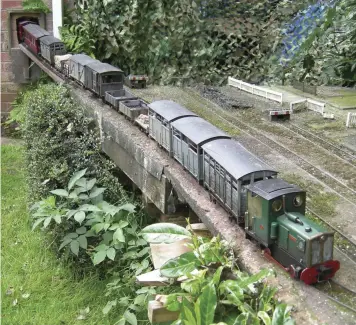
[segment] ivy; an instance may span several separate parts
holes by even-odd
[[[22,6],[23,10],[28,11],[37,11],[42,12],[46,14],[51,12],[51,11],[48,7],[43,1],[44,0],[23,0]]]

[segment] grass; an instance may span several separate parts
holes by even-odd
[[[327,99],[329,103],[335,104],[339,106],[352,107],[356,107],[356,97],[355,95],[351,96],[343,95],[345,96],[331,97]]]
[[[108,325],[119,319],[119,310],[113,311],[107,316],[102,315],[102,310],[108,299],[104,296],[105,282],[100,280],[94,275],[88,276],[78,280],[69,266],[58,260],[50,245],[50,238],[39,231],[31,232],[26,202],[27,194],[24,165],[24,151],[21,146],[3,145],[1,149],[2,157],[1,164],[2,170],[1,174],[2,186],[1,200],[2,224],[1,260],[2,284],[2,324],[7,325],[72,325],[83,324]],[[86,320],[76,320],[82,310],[88,307],[90,310]]]

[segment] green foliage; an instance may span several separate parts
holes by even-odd
[[[151,1],[139,0],[99,1],[89,0],[84,2],[76,1],[76,17],[73,23],[69,23],[62,28],[62,38],[70,50],[77,52],[83,51],[90,55],[118,66],[127,73],[148,74],[152,82],[162,84],[172,83],[178,85],[192,81],[211,83],[224,83],[228,75],[255,81],[261,80],[267,71],[265,60],[271,53],[279,36],[277,31],[283,21],[289,19],[306,1],[275,1],[265,0],[255,1],[243,0],[234,2],[230,1],[229,6],[224,7],[220,1],[164,0]]]
[[[23,0],[22,6],[23,10],[28,11],[37,11],[41,12],[46,13],[46,14],[51,12],[47,5],[42,1],[44,0]]]
[[[303,43],[299,51],[285,71],[278,65],[272,66],[270,74],[288,80],[294,80],[305,81],[311,84],[326,84],[335,85],[352,86],[356,84],[356,2],[355,0],[342,0],[336,2],[334,6],[328,9],[324,23],[313,31],[307,39]]]
[[[291,308],[283,304],[278,304],[273,298],[277,290],[262,283],[266,278],[274,274],[273,270],[263,269],[258,274],[249,275],[238,270],[235,265],[232,251],[225,242],[216,237],[208,240],[191,233],[190,237],[192,250],[166,262],[160,269],[162,276],[177,278],[184,275],[186,279],[181,284],[182,292],[175,292],[167,296],[166,308],[171,311],[179,311],[179,319],[174,324],[189,325],[210,325],[215,322],[221,325],[254,324],[274,325],[281,324],[295,324],[290,315]],[[142,231],[147,240],[157,243],[157,234],[162,233],[162,242],[174,238],[178,234],[186,233],[184,228],[179,226],[166,224],[162,227],[158,224],[146,227]]]
[[[51,233],[45,234],[39,231],[31,231],[27,206],[26,165],[24,147],[19,145],[7,145],[1,144],[1,242],[2,246],[1,257],[1,305],[2,311],[1,320],[3,324],[23,325],[28,324],[90,324],[113,325],[119,319],[126,309],[117,306],[109,315],[103,317],[102,308],[108,300],[104,293],[107,282],[94,272],[87,272],[83,277],[78,277],[78,273],[67,263],[59,259],[56,253],[50,249],[54,238]]]
[[[183,227],[174,224],[168,223],[159,223],[157,224],[153,224],[146,227],[142,230],[143,237],[147,242],[152,243],[171,243],[180,240],[184,239],[191,238],[191,233]]]
[[[126,203],[119,206],[114,206],[103,200],[103,194],[106,188],[96,187],[96,179],[88,179],[84,177],[86,169],[75,173],[71,178],[66,189],[57,189],[50,192],[56,196],[50,196],[46,199],[34,205],[32,209],[36,211],[33,214],[34,221],[33,229],[42,224],[44,230],[51,225],[52,221],[59,225],[63,222],[69,224],[67,228],[70,229],[74,228],[76,232],[69,232],[62,238],[59,250],[65,247],[69,247],[71,252],[78,257],[80,248],[90,255],[95,266],[107,259],[114,261],[116,257],[120,257],[127,252],[128,247],[126,243],[133,241],[137,248],[146,244],[136,232],[138,225],[136,221],[135,206],[129,203]],[[147,250],[141,250],[138,253],[139,257],[147,257]],[[56,197],[60,198],[56,203]],[[87,246],[91,247],[90,251]]]
[[[105,315],[118,304],[121,308],[125,308],[123,319],[131,324],[135,323],[136,317],[130,310],[143,311],[147,297],[156,292],[153,290],[143,291],[135,297],[137,288],[134,283],[135,276],[150,270],[150,264],[148,260],[148,252],[147,243],[140,234],[139,215],[135,210],[135,205],[128,203],[122,204],[118,206],[110,204],[102,199],[106,188],[98,187],[96,179],[89,179],[85,177],[86,169],[73,173],[65,189],[56,189],[51,191],[52,195],[32,206],[33,214],[33,230],[41,224],[43,229],[48,228],[58,235],[63,232],[58,230],[58,225],[62,225],[66,231],[58,250],[65,249],[73,255],[83,259],[83,254],[89,255],[94,266],[103,263],[112,270],[107,273],[111,273],[115,276],[108,285],[107,296],[115,295],[116,299],[109,301],[102,311]],[[116,262],[114,266],[111,261]]]
[[[34,202],[47,195],[52,190],[65,187],[70,177],[75,171],[87,168],[88,177],[94,178],[107,189],[106,198],[111,202],[127,201],[128,197],[115,176],[115,164],[101,154],[101,145],[98,131],[95,126],[95,122],[86,116],[83,109],[71,98],[69,91],[65,87],[52,84],[40,84],[37,88],[26,91],[21,102],[21,109],[25,116],[25,121],[22,125],[23,135],[26,145],[27,157],[28,179],[30,191],[30,201]]]

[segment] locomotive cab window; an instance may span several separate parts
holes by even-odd
[[[303,197],[299,194],[298,194],[294,197],[293,202],[294,206],[299,207],[303,204]]]
[[[275,212],[279,212],[282,208],[282,201],[281,199],[277,199],[273,201],[272,206],[272,211]]]

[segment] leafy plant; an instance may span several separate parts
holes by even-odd
[[[80,248],[81,248],[91,255],[94,265],[98,264],[107,259],[114,261],[118,252],[122,254],[127,250],[126,242],[133,240],[143,246],[146,242],[142,240],[137,242],[140,236],[135,234],[137,228],[137,224],[132,217],[135,211],[135,205],[128,203],[118,206],[114,206],[103,200],[103,195],[105,188],[96,186],[96,179],[88,179],[85,177],[86,169],[74,173],[69,182],[67,188],[63,189],[57,189],[51,191],[56,197],[51,196],[35,205],[33,209],[37,211],[33,214],[34,222],[33,229],[42,224],[43,228],[47,228],[53,220],[58,224],[64,222],[70,222],[75,228],[75,232],[70,232],[63,237],[59,250],[68,246],[73,254],[78,256]],[[88,250],[88,238],[92,249]],[[59,197],[59,202],[56,202],[56,198]]]
[[[115,175],[116,171],[116,165],[102,154],[99,132],[93,120],[85,115],[84,109],[74,101],[68,89],[54,84],[41,84],[26,91],[21,100],[21,126],[23,137],[25,141],[29,190],[29,198],[32,203],[48,195],[51,190],[66,187],[72,174],[76,171],[86,168],[88,176],[95,178],[106,188],[105,199],[112,202],[129,202],[129,198]]]
[[[239,270],[234,263],[234,254],[227,244],[216,236],[210,240],[198,236],[182,227],[170,224],[157,224],[148,226],[142,230],[143,237],[149,242],[155,243],[160,242],[170,242],[184,238],[190,238],[192,250],[166,262],[160,269],[161,275],[174,278],[185,277],[181,285],[182,292],[175,292],[167,296],[166,308],[171,311],[179,311],[179,318],[174,324],[179,325],[210,325],[214,323],[230,325],[245,324],[263,324],[267,325],[276,324],[295,324],[290,316],[290,308],[283,304],[278,304],[273,298],[277,290],[263,283],[264,279],[275,274],[272,270],[265,269],[254,275],[249,275]]]
[[[44,0],[23,0],[22,5],[23,10],[28,11],[39,11],[47,14],[48,13],[52,12],[51,11],[48,7],[43,1]]]

